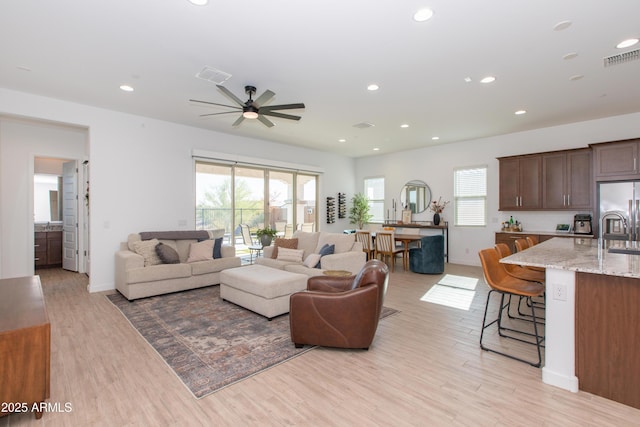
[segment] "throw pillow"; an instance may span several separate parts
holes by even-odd
[[[275,259],[278,257],[278,249],[279,247],[291,249],[298,249],[298,238],[287,239],[281,238],[276,238],[274,244],[274,248],[272,252],[272,258]]]
[[[221,238],[216,238],[214,241],[213,254],[213,258],[216,259],[222,258],[221,249],[223,241],[223,237],[219,237]]]
[[[155,265],[162,264],[162,260],[158,256],[155,249],[159,242],[157,239],[150,239],[152,240],[139,241],[133,242],[132,245],[136,253],[144,257],[144,267]]]
[[[326,244],[320,249],[319,253],[320,257],[322,257],[326,255],[330,255],[334,253],[335,249],[335,245],[332,245]],[[316,268],[321,268],[320,264],[320,260],[319,259],[315,267]]]
[[[175,249],[168,245],[161,242],[154,248],[158,256],[164,264],[177,264],[180,262],[178,253]]]
[[[278,255],[277,260],[281,261],[296,262],[302,263],[303,259],[303,255],[304,251],[300,249],[301,250],[295,249],[290,249],[281,247],[278,251]]]
[[[304,265],[309,268],[312,268],[317,267],[315,266],[319,264],[321,258],[321,254],[315,254],[315,253],[307,256],[307,257],[304,261]]]
[[[209,239],[201,242],[191,243],[189,251],[189,255],[186,262],[189,263],[200,261],[204,261],[213,259],[213,254],[214,240]]]

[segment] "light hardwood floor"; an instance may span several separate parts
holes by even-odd
[[[318,348],[199,400],[195,399],[158,355],[138,334],[103,294],[88,294],[86,276],[55,270],[40,270],[52,328],[51,403],[71,404],[71,412],[45,413],[41,421],[26,413],[0,418],[0,426],[35,425],[40,426],[199,425],[232,426],[330,425],[351,426],[373,425],[396,426],[482,425],[613,426],[640,425],[640,411],[584,392],[572,393],[541,383],[541,369],[480,350],[478,342],[487,289],[483,282],[479,283],[469,311],[421,301],[422,297],[441,276],[421,275],[405,272],[401,268],[391,275],[390,286],[385,305],[402,311],[381,321],[376,338],[369,352]],[[447,264],[446,273],[481,278],[481,268]]]

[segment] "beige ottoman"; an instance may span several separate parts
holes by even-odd
[[[224,300],[228,301],[267,317],[270,321],[274,317],[289,312],[289,298],[291,294],[306,289],[308,276],[303,274],[293,273],[260,265],[251,265],[223,270],[220,274],[220,297]]]

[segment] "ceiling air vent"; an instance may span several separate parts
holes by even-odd
[[[361,129],[365,129],[367,128],[374,127],[375,125],[371,123],[367,122],[362,122],[354,125],[353,126],[353,127]]]
[[[604,58],[604,66],[607,67],[624,63],[640,59],[640,48],[635,50],[607,57]]]
[[[216,84],[222,84],[231,77],[231,74],[212,68],[208,67],[204,67],[200,72],[196,74],[196,77],[205,80],[212,82]]]

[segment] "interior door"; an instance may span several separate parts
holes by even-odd
[[[76,160],[63,163],[63,177],[62,181],[63,199],[63,260],[63,269],[78,272],[78,195],[77,191],[78,173]]]

